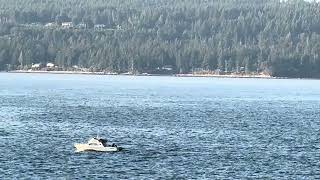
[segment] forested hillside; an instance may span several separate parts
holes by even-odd
[[[166,67],[173,67],[173,73],[190,73],[194,71],[228,73],[266,73],[274,76],[297,77],[320,77],[320,4],[315,2],[307,2],[300,0],[281,2],[277,0],[9,0],[0,0],[0,70],[29,69],[34,64],[39,63],[46,64],[50,62],[55,64],[62,70],[68,70],[73,67],[87,68],[93,71],[147,73],[157,72]]]

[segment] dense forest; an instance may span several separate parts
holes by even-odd
[[[278,0],[9,0],[0,0],[0,70],[30,69],[33,64],[43,64],[52,63],[62,70],[69,70],[75,67],[92,71],[146,73],[161,73],[164,67],[170,67],[174,73],[210,72],[219,73],[265,73],[273,76],[296,77],[320,77],[320,3],[315,1],[309,2],[301,0],[282,1]]]

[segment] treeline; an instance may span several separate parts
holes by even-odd
[[[75,65],[95,71],[122,72],[153,72],[157,69],[169,65],[173,68],[175,73],[189,73],[195,71],[243,72],[248,73],[268,73],[274,76],[299,77],[320,77],[320,4],[315,2],[307,2],[300,0],[282,2],[275,0],[132,0],[40,0],[0,0],[0,70],[21,69],[29,69],[34,62],[44,64],[51,62],[66,70]],[[55,23],[61,26],[61,22],[72,22],[76,25],[81,23],[87,25],[87,29],[78,29],[74,28],[66,29],[60,27],[50,28],[43,26],[48,23]],[[106,28],[97,30],[92,27],[98,24],[103,24]]]

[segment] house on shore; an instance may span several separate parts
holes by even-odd
[[[69,28],[73,28],[73,23],[71,22],[62,22],[61,27],[64,28],[68,29]]]
[[[162,70],[169,71],[173,71],[173,66],[171,65],[166,65],[162,67]]]
[[[101,24],[96,24],[95,26],[94,24],[94,29],[97,30],[101,30],[107,27],[105,26],[107,25]]]
[[[53,22],[49,22],[51,23],[47,23],[46,22],[45,27],[49,28],[58,26],[57,25],[57,24]]]
[[[83,23],[81,23],[75,26],[77,27],[75,28],[80,29],[87,29],[87,24]]]
[[[48,68],[46,69],[50,71],[51,69],[51,71],[55,69],[55,64],[51,63],[47,63],[46,68]]]
[[[10,22],[10,21],[9,17],[2,17],[4,16],[0,17],[0,23],[6,23]]]
[[[32,64],[31,69],[34,70],[41,70],[41,64],[39,63],[35,64]]]

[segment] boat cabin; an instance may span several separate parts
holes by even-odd
[[[100,146],[98,145],[102,146],[101,145],[105,147],[107,146],[107,140],[105,139],[97,138],[93,138],[89,140],[88,143],[90,145],[95,145]]]

